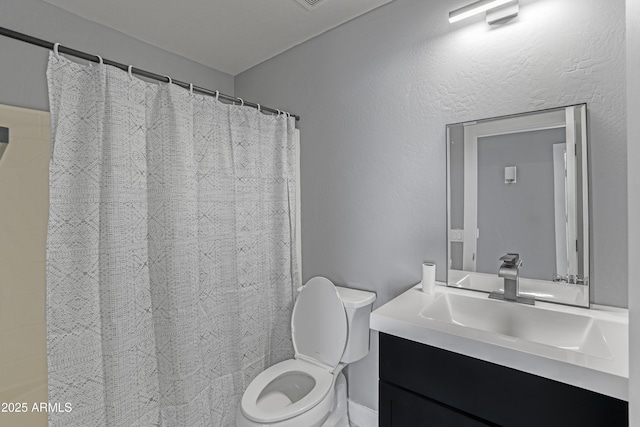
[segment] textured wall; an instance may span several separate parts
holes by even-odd
[[[179,80],[233,95],[234,77],[153,46],[103,26],[87,20],[39,0],[0,0],[0,26],[80,50],[100,55],[109,59],[161,74],[167,74]],[[0,36],[0,104],[5,104],[48,111],[47,90],[45,72],[48,55],[45,49]]]
[[[448,11],[469,2],[464,0],[397,0],[288,51],[236,77],[236,95],[301,114],[303,278],[322,274],[341,284],[377,291],[377,307],[420,280],[420,263],[428,258],[438,262],[438,278],[443,280],[446,254],[445,195],[445,124],[583,102],[589,103],[592,171],[594,298],[600,304],[627,305],[626,129],[624,32],[625,26],[625,1],[617,0],[522,0],[520,17],[508,24],[490,29],[480,17],[452,25],[447,22]],[[349,367],[350,398],[371,408],[377,408],[377,336],[373,334],[371,355]]]
[[[640,427],[640,287],[637,280],[640,275],[640,224],[640,192],[638,188],[640,183],[640,119],[640,81],[637,77],[640,69],[640,0],[627,0],[626,16],[627,20],[627,93],[628,117],[635,119],[628,121],[628,176],[629,190],[628,197],[629,207],[628,211],[629,223],[629,275],[630,341],[630,393],[630,426],[635,427]]]

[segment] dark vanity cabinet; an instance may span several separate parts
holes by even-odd
[[[527,373],[386,334],[380,333],[379,427],[418,427],[422,426],[447,427],[482,426],[545,427],[570,427],[575,426],[612,427],[628,425],[628,402]]]

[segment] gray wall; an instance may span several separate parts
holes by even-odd
[[[640,81],[637,77],[640,69],[640,0],[627,0],[627,7],[626,11],[627,23],[627,115],[635,120],[628,120],[628,181],[630,190],[628,194],[629,240],[628,258],[629,262],[629,292],[630,326],[629,336],[630,340],[630,382],[629,386],[630,410],[630,426],[635,427],[640,427],[640,288],[638,281],[640,274],[640,224],[640,188],[640,146],[640,112]]]
[[[490,29],[480,17],[451,25],[446,18],[449,11],[465,4],[467,0],[396,0],[236,76],[236,95],[268,105],[276,105],[301,115],[303,277],[324,275],[340,284],[377,291],[376,307],[420,281],[420,262],[434,259],[438,264],[438,279],[444,278],[446,251],[445,176],[445,124],[585,102],[589,103],[593,197],[594,293],[597,303],[627,305],[627,238],[625,58],[624,52],[625,0],[521,0],[521,16],[507,25]],[[377,409],[377,334],[373,334],[370,356],[348,367],[350,398],[371,408]]]
[[[70,13],[40,0],[0,0],[0,26],[83,51],[100,55],[109,59],[161,74],[168,75],[179,80],[233,95],[234,85],[234,77],[181,57]],[[4,104],[48,111],[48,99],[45,73],[48,55],[48,50],[4,37],[0,37],[0,104]]]
[[[478,219],[479,237],[477,241],[476,264],[478,272],[496,274],[500,263],[498,259],[507,252],[518,252],[524,262],[520,270],[520,277],[543,280],[551,280],[556,272],[555,215],[553,144],[565,142],[565,128],[478,138]],[[517,182],[513,184],[504,184],[504,166],[517,166]]]

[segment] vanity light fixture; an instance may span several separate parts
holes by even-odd
[[[449,22],[453,23],[486,11],[486,17],[487,23],[492,24],[500,22],[517,16],[519,11],[519,4],[518,0],[480,0],[463,7],[450,12],[449,15]]]

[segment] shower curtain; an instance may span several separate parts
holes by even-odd
[[[52,124],[52,154],[50,166],[50,211],[47,248],[47,322],[49,401],[61,403],[62,411],[49,413],[50,426],[233,426],[238,402],[248,383],[267,366],[291,357],[290,322],[294,288],[299,280],[295,233],[296,193],[295,171],[297,143],[294,118],[265,115],[254,109],[221,103],[212,97],[196,95],[175,85],[148,83],[114,67],[102,65],[83,66],[51,53],[47,70]]]

